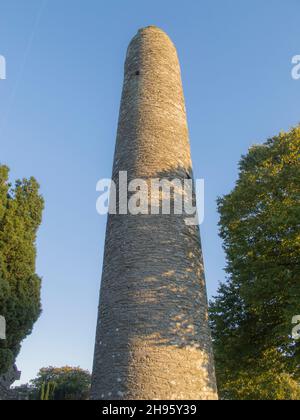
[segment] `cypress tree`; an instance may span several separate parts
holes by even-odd
[[[34,178],[19,180],[12,187],[9,183],[9,168],[0,165],[0,314],[6,318],[6,340],[0,340],[0,374],[5,373],[14,362],[20,350],[21,342],[31,333],[33,326],[41,312],[40,292],[41,286],[41,279],[36,273],[35,263],[36,259],[36,239],[37,231],[41,223],[44,204],[43,199],[39,193],[39,185]]]

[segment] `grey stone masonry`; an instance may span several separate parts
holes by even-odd
[[[211,338],[208,324],[207,299],[199,227],[185,224],[186,214],[179,215],[172,211],[170,215],[122,214],[112,215],[108,217],[93,372],[91,398],[97,400],[124,400],[163,399],[168,400],[193,399],[200,400],[217,399],[217,394]],[[118,186],[119,171],[128,171],[128,182],[137,178],[149,181],[154,178],[177,179],[183,180],[193,178],[187,123],[180,68],[176,50],[168,36],[159,28],[151,26],[140,30],[130,43],[127,54],[113,170],[113,178]]]
[[[21,372],[17,369],[16,365],[13,365],[8,371],[7,373],[1,376],[0,377],[0,401],[3,400],[18,400],[19,398],[18,394],[13,390],[12,391],[11,386],[15,381],[20,380],[21,374]]]

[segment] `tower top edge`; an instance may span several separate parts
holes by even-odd
[[[167,35],[165,31],[159,27],[155,25],[150,25],[143,27],[138,30],[138,33],[148,31],[158,31],[164,33],[166,35]]]
[[[153,35],[160,37],[162,39],[164,39],[175,48],[175,46],[173,42],[167,33],[162,29],[157,26],[153,25],[148,25],[150,26],[146,26],[139,29],[136,34],[131,41],[132,42],[138,39],[139,38],[141,38]]]

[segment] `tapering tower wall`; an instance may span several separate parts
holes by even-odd
[[[206,291],[200,238],[198,226],[186,224],[186,214],[179,215],[174,213],[169,215],[123,214],[109,215],[107,228],[92,383],[92,399],[217,399],[217,394],[211,340],[208,324]],[[193,178],[190,152],[189,137],[179,63],[175,47],[167,35],[157,27],[148,27],[140,30],[130,43],[126,57],[124,81],[112,178],[118,186],[119,171],[127,171],[129,182],[134,179],[143,179],[149,181],[154,178],[181,179]]]

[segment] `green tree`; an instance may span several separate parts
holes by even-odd
[[[64,366],[66,367],[58,368],[54,367],[42,368],[39,372],[37,378],[31,381],[33,392],[36,395],[37,399],[60,400],[87,400],[89,396],[91,380],[91,376],[89,372],[78,367],[74,367]]]
[[[56,383],[48,382],[42,384],[40,396],[40,400],[46,401],[53,400],[54,398],[54,394],[56,386]]]
[[[41,222],[44,203],[42,198],[39,194],[39,186],[34,178],[18,180],[13,187],[8,183],[9,169],[5,166],[0,166],[0,315],[5,316],[7,329],[7,337],[6,341],[0,340],[0,374],[5,373],[15,360],[19,352],[21,343],[27,335],[31,333],[33,326],[41,313],[40,295],[41,281],[35,272],[36,248],[36,234]]]
[[[292,316],[300,314],[300,126],[287,133],[283,133],[269,140],[265,144],[252,147],[246,156],[241,158],[239,178],[233,191],[217,201],[220,215],[220,232],[227,258],[228,281],[220,286],[217,297],[211,302],[210,310],[211,324],[214,342],[218,381],[221,397],[229,399],[300,399],[300,342],[292,339]]]

